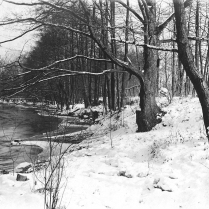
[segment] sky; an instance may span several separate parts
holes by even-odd
[[[4,59],[6,58],[6,59],[10,61],[16,58],[20,53],[22,51],[24,52],[29,51],[34,44],[36,40],[36,37],[34,36],[35,32],[30,32],[30,33],[21,38],[18,38],[17,40],[10,42],[1,44],[0,47],[0,57]],[[24,16],[28,11],[28,7],[26,6],[21,6],[9,4],[0,0],[0,21],[4,20],[5,18],[10,17],[16,15]],[[12,25],[8,25],[10,26],[4,27],[1,26],[0,41],[0,42],[13,38],[17,36],[23,32],[25,28],[21,25],[16,26]],[[24,2],[31,3],[29,2],[34,2],[37,0],[14,0],[12,1],[19,2]],[[172,2],[172,0],[157,0],[158,3],[163,2]],[[137,4],[137,0],[130,0],[131,5],[132,4]]]
[[[24,52],[29,50],[34,43],[35,41],[34,33],[31,32],[23,37],[11,42],[1,44],[0,47],[0,54],[1,58],[5,58],[10,61],[16,58],[20,53],[22,51]],[[28,8],[23,6],[17,6],[9,4],[0,0],[0,21],[4,20],[9,17],[16,15],[22,15],[27,14]],[[11,39],[19,35],[23,32],[25,28],[21,25],[10,25],[6,27],[2,27],[1,25],[0,42],[10,39]],[[21,0],[14,0],[17,2],[24,2]]]

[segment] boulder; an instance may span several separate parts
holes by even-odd
[[[99,116],[99,112],[97,111],[92,111],[91,116],[94,122]]]
[[[27,176],[21,175],[22,174],[17,174],[16,182],[17,181],[27,181],[28,180]]]

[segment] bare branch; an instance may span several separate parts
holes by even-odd
[[[28,3],[20,2],[20,3],[12,1],[7,0],[3,0],[3,2],[5,2],[11,4],[22,6],[33,6],[42,5],[44,4],[39,2],[33,3]]]
[[[137,46],[142,47],[146,47],[151,49],[165,51],[178,52],[178,49],[173,48],[169,48],[159,47],[151,45],[145,44],[138,44],[134,41],[130,42],[132,41],[126,41],[115,39],[117,41],[121,43],[134,45]]]
[[[11,97],[18,94],[35,85],[41,83],[52,80],[63,77],[77,76],[81,75],[85,75],[100,76],[105,74],[117,72],[118,73],[123,73],[126,71],[119,71],[115,69],[110,69],[102,71],[104,72],[96,73],[80,71],[73,71],[65,69],[56,68],[52,68],[59,71],[66,71],[70,72],[67,74],[67,73],[59,75],[48,77],[50,73],[47,74],[43,76],[37,80],[33,82],[29,83],[23,84],[21,86],[14,88],[4,89],[4,91],[15,91],[16,89],[16,92],[9,96],[7,97]]]
[[[84,35],[88,37],[90,37],[90,35],[82,31],[74,29],[74,28],[68,26],[64,26],[59,24],[55,24],[51,23],[38,20],[34,18],[23,18],[25,19],[20,19],[12,21],[2,22],[1,21],[0,26],[9,25],[17,23],[28,22],[32,22],[40,24],[47,26],[60,28],[65,30],[72,31],[76,33],[78,33]]]
[[[113,0],[116,2],[120,4],[124,7],[130,11],[139,19],[141,23],[144,23],[144,21],[142,17],[133,9],[125,4],[125,3],[120,0]]]
[[[178,49],[174,48],[169,48],[159,47],[151,45],[145,44],[138,44],[135,46],[141,46],[156,50],[164,51],[177,52],[178,52]]]
[[[64,7],[58,6],[54,4],[50,3],[46,1],[39,0],[39,2],[33,3],[19,3],[12,1],[6,0],[2,0],[5,2],[12,4],[23,6],[35,6],[40,5],[44,6],[42,5],[47,5],[55,9],[69,13],[76,17],[78,19],[85,23],[87,21],[81,17],[74,12]]]
[[[160,35],[160,34],[163,30],[169,23],[174,17],[175,15],[175,13],[172,13],[162,24],[158,26],[157,30],[157,34]],[[184,8],[189,7],[187,6],[191,6],[191,5],[193,1],[194,0],[186,0],[184,3]]]
[[[51,70],[49,69],[59,64],[66,62],[71,61],[75,59],[81,58],[93,61],[106,62],[111,62],[111,60],[101,59],[100,59],[89,57],[82,55],[75,55],[75,56],[68,58],[56,61],[53,63],[47,66],[41,68],[35,69],[28,68],[24,66],[19,62],[19,64],[21,67],[22,68],[23,68],[30,71],[42,71]]]
[[[209,41],[209,38],[202,37],[188,36],[188,39],[193,40],[205,41]]]
[[[169,23],[174,17],[175,15],[173,12],[162,24],[158,26],[157,30],[157,34],[160,35],[160,34],[163,30]]]
[[[147,15],[145,11],[145,9],[143,5],[140,0],[138,0],[138,4],[144,18],[144,21],[147,22]]]
[[[0,43],[1,44],[13,41],[24,36],[26,34],[37,29],[42,26],[44,25],[41,25],[43,24],[39,25],[38,26],[31,29],[29,29],[23,33],[11,39],[6,40],[1,42]]]
[[[66,71],[70,72],[68,74],[64,74],[58,75],[44,79],[41,80],[37,83],[43,82],[45,81],[54,79],[62,77],[74,76],[85,75],[99,76],[110,73],[116,73],[114,72],[120,73],[124,73],[124,71],[119,71],[115,69],[111,69],[105,70],[99,73],[88,72],[84,71],[73,71],[65,69],[56,68],[52,68],[58,70]]]
[[[188,36],[189,41],[190,40],[193,40],[206,41],[206,42],[209,41],[209,38],[205,37],[200,37],[192,36]],[[177,42],[177,40],[173,38],[168,39],[160,40],[160,43],[164,43]]]
[[[122,61],[113,56],[111,52],[110,53],[105,45],[99,40],[97,38],[92,29],[92,25],[93,25],[90,18],[89,17],[89,13],[87,11],[85,6],[81,0],[81,4],[85,12],[87,20],[88,20],[88,28],[90,32],[92,40],[94,40],[102,51],[103,51],[112,62],[118,66],[123,68],[128,72],[131,74],[132,74],[137,77],[140,81],[141,83],[145,82],[143,80],[144,76],[142,72],[140,70],[136,70],[134,67],[129,65],[129,63]]]
[[[145,0],[141,0],[144,8],[145,13],[147,18],[146,21],[148,21],[149,17],[149,11],[147,3]]]

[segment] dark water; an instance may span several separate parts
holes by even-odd
[[[12,146],[10,142],[14,140],[31,139],[29,138],[35,135],[39,135],[42,136],[42,134],[47,132],[52,131],[57,129],[58,125],[61,121],[59,118],[39,115],[36,113],[35,109],[12,105],[0,104],[0,170],[6,169],[11,169],[15,166],[21,162],[30,161],[34,159],[42,150],[39,146],[22,146],[24,145]]]

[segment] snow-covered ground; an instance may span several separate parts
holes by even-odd
[[[94,133],[92,137],[77,145],[77,149],[65,155],[64,159],[65,164],[60,191],[60,203],[56,209],[137,209],[151,209],[155,208],[164,209],[175,209],[179,208],[190,209],[208,209],[209,201],[209,147],[205,133],[200,104],[197,98],[192,98],[174,98],[172,102],[169,106],[163,108],[167,113],[163,118],[162,123],[158,124],[152,131],[144,133],[136,133],[137,127],[135,123],[135,117],[136,105],[127,106],[121,114],[114,114],[111,118],[107,115],[96,125],[91,126],[88,130]],[[41,178],[41,171],[35,174],[33,173],[25,174],[29,180],[24,182],[16,181],[16,175],[10,174],[0,175],[0,208],[17,209],[39,209],[44,208],[44,195],[40,189],[44,187],[39,181]]]

